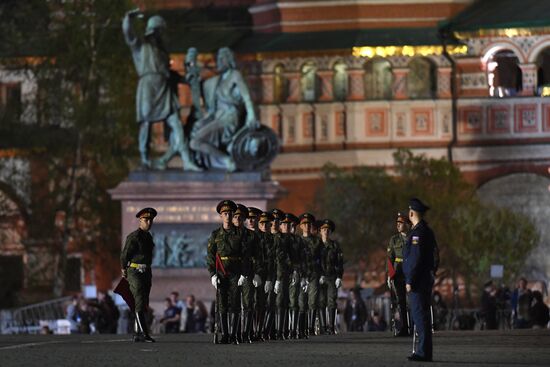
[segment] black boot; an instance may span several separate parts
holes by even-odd
[[[319,310],[319,319],[320,329],[319,334],[322,335],[326,334],[326,324],[327,326],[326,319],[326,308],[323,308]]]
[[[228,314],[226,313],[222,313],[221,316],[221,329],[222,337],[220,341],[220,344],[229,344],[229,329]]]
[[[329,316],[328,323],[328,328],[327,330],[329,335],[334,335],[335,333],[335,323],[336,309],[334,308],[329,308],[328,311],[328,318]]]
[[[135,316],[134,323],[134,329],[133,342],[144,342],[144,337],[139,326],[138,318],[137,317],[137,313],[133,315]]]
[[[286,340],[290,339],[290,324],[291,326],[290,317],[290,313],[288,309],[285,309],[284,312],[284,329],[283,335]]]
[[[252,343],[252,328],[253,324],[252,311],[248,311],[244,313],[244,317],[243,334],[242,341],[245,343]]]
[[[283,337],[284,329],[284,310],[282,310],[278,309],[276,314],[275,317],[276,340],[284,340],[284,335]]]
[[[291,338],[296,339],[298,339],[299,333],[299,311],[297,310],[292,310],[291,313]]]
[[[231,313],[229,323],[230,321],[229,327],[230,325],[230,343],[238,345],[239,343],[237,336],[238,331],[238,327],[240,319],[240,314],[238,313]]]
[[[299,312],[298,317],[298,339],[302,339],[307,338],[306,331],[306,321],[307,317],[306,316],[306,312]]]
[[[136,319],[138,323],[138,327],[140,328],[143,335],[143,341],[148,342],[153,342],[154,344],[155,340],[149,335],[148,324],[145,315],[145,311],[139,311],[141,312],[136,312]]]
[[[308,335],[310,336],[314,336],[315,334],[315,330],[316,314],[316,310],[308,310]]]
[[[265,341],[264,336],[264,328],[265,316],[265,312],[260,310],[261,311],[257,311],[256,318],[256,340],[261,341]]]
[[[264,339],[267,340],[271,340],[273,324],[274,315],[272,311],[267,311],[264,326]]]
[[[244,333],[244,329],[243,325],[244,321],[244,312],[242,312],[238,314],[238,315],[237,329],[236,336],[238,343],[242,343],[242,338]]]

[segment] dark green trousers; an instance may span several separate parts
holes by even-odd
[[[319,285],[320,288],[319,293],[319,308],[323,309],[327,307],[330,308],[336,308],[336,304],[338,291],[335,284],[336,277],[329,277],[327,276],[323,285]]]
[[[127,278],[129,285],[130,290],[134,298],[135,302],[135,312],[145,312],[149,304],[149,296],[152,283],[152,273],[150,269],[142,273],[133,268],[128,268],[127,273]]]
[[[308,292],[308,309],[311,310],[317,310],[319,307],[319,278],[317,275],[316,277],[312,277],[309,279]]]
[[[252,279],[247,278],[244,283],[242,287],[242,301],[243,311],[245,312],[249,311],[253,311],[254,307],[254,303],[256,290],[252,282]]]
[[[301,279],[298,279],[295,284],[289,286],[289,299],[290,297],[289,308],[292,310],[302,312],[307,312],[307,299],[308,295],[306,291],[305,293],[302,288],[300,283]]]
[[[238,288],[238,280],[240,276],[238,275],[236,276],[220,277],[218,288],[218,302],[219,310],[222,314],[227,312],[232,313],[240,313],[241,309],[241,291],[239,286]]]
[[[281,280],[281,288],[280,292],[276,295],[276,305],[277,309],[287,309],[289,306],[289,278],[288,276],[284,276]]]

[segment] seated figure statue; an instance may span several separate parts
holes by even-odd
[[[223,168],[230,172],[236,171],[237,166],[231,154],[233,139],[241,129],[258,129],[259,127],[248,87],[241,73],[237,70],[233,52],[228,48],[224,47],[217,52],[217,69],[219,74],[209,79],[204,82],[204,99],[207,111],[204,117],[196,121],[192,129],[190,145],[191,149],[204,155],[203,165],[207,168],[216,167]]]

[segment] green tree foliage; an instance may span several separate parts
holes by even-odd
[[[124,13],[133,6],[130,1],[92,0],[58,1],[35,0],[23,1],[7,0],[0,5],[0,40],[2,56],[2,68],[24,72],[36,87],[23,110],[29,112],[19,121],[7,121],[2,124],[0,147],[18,148],[25,151],[34,163],[34,174],[42,178],[33,185],[31,205],[30,236],[35,239],[57,238],[56,274],[63,274],[69,244],[77,250],[117,254],[120,245],[118,240],[120,211],[116,203],[111,202],[107,192],[127,175],[130,164],[128,157],[136,156],[134,139],[136,134],[134,94],[136,82],[130,55],[121,34],[121,21]],[[64,290],[63,277],[58,275],[54,290],[59,296]],[[55,212],[65,213],[65,222],[61,227],[54,224]]]
[[[419,197],[431,207],[426,219],[434,230],[440,247],[442,271],[439,275],[439,281],[450,276],[454,281],[460,274],[469,285],[479,286],[490,276],[490,264],[504,264],[506,281],[514,279],[521,270],[529,253],[536,246],[538,235],[535,226],[523,215],[509,210],[482,204],[477,198],[475,187],[465,181],[457,167],[443,159],[430,159],[422,155],[415,156],[408,150],[398,150],[394,155],[393,176],[382,168],[362,167],[349,171],[344,171],[331,164],[326,165],[323,172],[324,180],[322,187],[317,194],[317,209],[320,214],[334,219],[337,225],[337,234],[341,239],[346,259],[357,262],[359,256],[385,248],[391,235],[395,232],[396,211],[407,210],[408,200],[412,197]]]

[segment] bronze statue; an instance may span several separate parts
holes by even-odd
[[[165,169],[168,162],[175,154],[179,154],[183,161],[184,168],[188,170],[199,171],[201,170],[190,157],[189,147],[185,140],[182,126],[179,116],[179,104],[176,85],[184,79],[174,71],[170,69],[169,56],[164,45],[163,34],[166,24],[163,18],[157,15],[153,16],[148,19],[145,33],[143,38],[136,36],[133,30],[132,23],[132,18],[144,16],[138,8],[127,13],[123,20],[122,26],[126,42],[131,50],[135,67],[139,77],[139,81],[136,96],[137,120],[140,125],[139,136],[139,150],[143,167]],[[150,161],[149,152],[150,129],[153,122],[164,121],[170,129],[169,146],[164,155],[154,164]]]
[[[220,74],[205,81],[204,86],[204,97],[207,110],[206,116],[195,123],[191,135],[190,145],[193,150],[203,153],[216,160],[219,165],[230,172],[234,171],[238,168],[231,153],[233,138],[242,128],[257,129],[260,125],[256,118],[256,115],[247,84],[246,84],[242,75],[237,69],[233,53],[229,48],[224,47],[217,52],[217,69]],[[208,166],[213,166],[212,162],[204,164]]]

